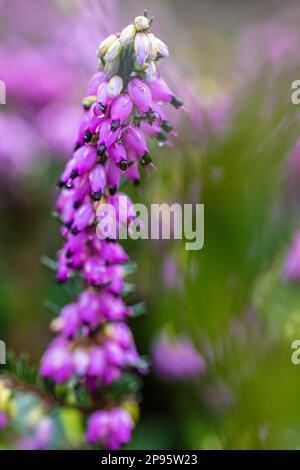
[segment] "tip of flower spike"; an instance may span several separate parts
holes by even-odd
[[[147,11],[147,16],[137,16],[134,20],[134,25],[137,31],[144,31],[148,30],[151,24],[149,19],[148,17],[148,13]]]

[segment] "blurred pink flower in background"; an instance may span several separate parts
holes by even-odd
[[[152,356],[154,370],[159,377],[165,380],[186,380],[193,379],[202,375],[206,370],[205,360],[195,348],[189,338],[183,335],[175,337],[173,337],[164,332],[162,332],[153,343],[151,356]]]
[[[298,59],[297,54],[298,48],[300,44],[300,39],[298,31],[289,18],[284,18],[279,16],[269,20],[260,22],[252,25],[244,29],[241,34],[240,40],[238,44],[238,61],[246,72],[254,76],[260,71],[265,64],[271,63],[282,68],[288,65],[293,66]]]
[[[296,281],[300,280],[300,233],[296,233],[294,237],[290,248],[285,262],[283,276],[285,280],[290,281]]]
[[[182,289],[182,285],[183,281],[179,266],[178,265],[178,261],[176,257],[172,255],[168,255],[165,259],[163,263],[163,269],[162,267],[163,275],[163,280],[165,285],[170,288],[175,288]]]
[[[65,159],[72,150],[81,111],[75,106],[80,100],[87,78],[94,69],[95,52],[100,41],[114,25],[116,1],[90,0],[83,2],[75,1],[68,12],[62,2],[37,2],[33,0],[2,0],[2,14],[0,22],[2,31],[2,43],[0,47],[1,79],[5,82],[7,93],[7,104],[1,107],[0,146],[0,165],[3,170],[13,171],[17,174],[22,174],[32,169],[32,164],[46,155]],[[17,21],[18,31],[14,28]]]
[[[1,114],[0,115],[0,166],[2,176],[11,174],[13,176],[23,174],[29,171],[34,161],[40,157],[41,153],[45,152],[45,146],[42,140],[32,125],[26,119],[11,112],[6,112]]]
[[[186,119],[189,124],[188,128],[192,138],[196,140],[202,139],[206,136],[217,135],[222,135],[229,127],[231,120],[234,99],[234,87],[230,88],[220,81],[212,77],[200,80],[193,76],[189,80],[189,74],[181,72],[171,60],[170,66],[166,72],[167,78],[172,87],[175,91],[180,83],[180,92],[185,103],[185,107],[188,112]],[[172,122],[176,118],[172,116]]]

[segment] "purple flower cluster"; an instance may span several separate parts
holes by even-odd
[[[130,439],[133,427],[134,426],[133,421],[129,414],[122,408],[119,407],[109,411],[98,411],[91,416],[88,423],[87,438],[88,441],[93,444],[100,443],[107,449],[115,450],[119,449],[122,445],[126,444]]]
[[[181,108],[182,104],[159,74],[157,68],[158,61],[169,54],[167,46],[149,31],[152,21],[147,15],[138,17],[119,34],[111,35],[100,44],[98,52],[100,70],[91,78],[83,104],[83,111],[73,158],[68,161],[59,181],[61,189],[56,208],[62,223],[61,233],[65,242],[58,256],[57,280],[62,283],[72,278],[79,279],[84,288],[76,300],[62,309],[58,318],[53,321],[52,328],[59,335],[50,345],[42,359],[41,374],[57,383],[63,383],[71,379],[76,380],[94,395],[99,391],[105,395],[105,387],[122,377],[123,371],[135,368],[143,372],[144,366],[136,350],[131,332],[126,323],[133,310],[125,303],[122,295],[125,286],[124,279],[129,258],[115,237],[99,237],[97,226],[103,205],[109,203],[116,209],[118,224],[127,226],[135,217],[130,199],[118,191],[121,178],[137,184],[140,180],[140,169],[155,167],[149,154],[146,136],[155,137],[160,145],[169,143],[169,136],[175,133],[162,108],[163,104],[170,103],[176,108]],[[91,415],[88,422],[87,439],[89,443],[115,449],[130,441],[133,421],[118,399],[113,404],[110,399],[109,406]]]
[[[89,333],[93,327],[89,323],[89,327],[84,327],[80,337],[76,337],[76,343],[60,336],[53,340],[43,358],[41,369],[41,374],[45,377],[51,378],[57,383],[62,383],[68,380],[73,376],[79,377],[88,387],[93,389],[96,387],[109,384],[113,381],[119,379],[126,368],[138,366],[140,361],[133,340],[129,327],[124,322],[106,323],[104,327],[90,338]],[[70,325],[73,326],[74,319],[70,316]],[[64,307],[63,314],[65,313],[68,307]]]

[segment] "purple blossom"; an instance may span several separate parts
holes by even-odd
[[[61,337],[58,337],[51,343],[48,349],[44,355],[40,371],[43,376],[48,378],[52,378],[55,382],[60,383],[67,381],[71,376],[73,372],[72,356],[69,348],[69,344],[66,340]]]
[[[205,360],[194,347],[189,338],[185,336],[171,337],[165,333],[162,333],[155,341],[152,348],[152,358],[155,370],[158,376],[166,380],[187,380],[195,378],[202,375],[205,372],[206,368]]]
[[[91,415],[88,421],[87,430],[87,441],[91,444],[101,444],[105,449],[116,450],[130,441],[133,428],[133,423],[132,419],[126,410],[119,407],[120,408],[115,408],[109,411],[99,411]]]

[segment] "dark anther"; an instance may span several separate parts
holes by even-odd
[[[69,248],[66,253],[66,258],[71,258],[73,255],[73,253]]]
[[[106,147],[105,144],[100,144],[99,146],[98,144],[97,151],[97,155],[100,156],[104,155],[105,151],[106,151]]]
[[[77,235],[79,232],[80,231],[76,228],[72,228],[71,231],[71,232],[73,235]]]
[[[163,120],[161,124],[161,128],[166,132],[171,132],[173,130],[173,126],[171,124],[168,120]]]
[[[107,158],[106,154],[104,154],[100,156],[97,158],[97,163],[101,164],[105,164],[106,160],[107,162]]]
[[[142,158],[141,160],[141,164],[144,166],[149,164],[153,161],[152,160],[148,152],[145,152],[145,153]]]
[[[104,115],[106,113],[107,107],[100,103],[97,104],[99,105],[97,105]]]
[[[113,120],[111,123],[111,130],[113,131],[117,130],[120,126],[120,121],[118,120]]]
[[[83,138],[83,142],[85,143],[89,143],[93,135],[90,130],[87,130],[84,135]]]
[[[65,186],[65,183],[63,181],[59,180],[57,184],[58,188],[61,188]]]
[[[140,180],[138,179],[134,179],[133,182],[134,186],[137,187],[140,185]]]
[[[72,171],[70,175],[71,180],[72,179],[76,179],[79,175],[78,171],[79,170],[76,169],[72,170]]]
[[[146,112],[145,115],[148,122],[152,123],[156,120],[159,119],[160,116],[159,115],[156,111],[150,110]]]
[[[181,98],[174,96],[173,96],[171,100],[171,104],[176,108],[178,109],[179,108],[183,106],[183,100]]]
[[[76,200],[78,201],[75,201],[73,205],[74,209],[78,209],[80,206],[82,202],[81,200]]]
[[[81,146],[80,142],[79,144],[78,142],[74,147],[74,152],[80,148]]]
[[[113,188],[111,188],[110,187],[109,192],[112,197],[115,193],[116,195],[117,189],[117,187]]]
[[[102,196],[102,192],[100,191],[96,192],[95,191],[92,195],[92,197],[94,201],[98,201],[100,200]]]
[[[158,132],[156,136],[157,140],[160,142],[165,142],[167,140],[167,136],[162,132]]]
[[[121,160],[119,163],[119,167],[121,171],[126,171],[128,167],[128,163],[127,160]]]

